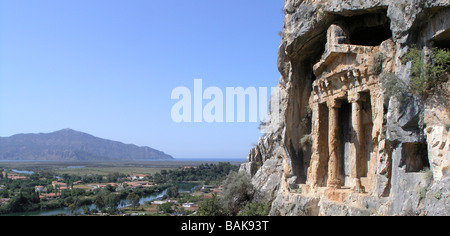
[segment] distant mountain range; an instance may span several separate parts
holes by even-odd
[[[135,145],[129,144],[98,138],[88,134],[70,129],[65,129],[51,133],[29,134],[19,134],[8,137],[0,137],[0,160],[42,160],[65,161],[112,161],[135,160],[169,160],[174,158],[162,152],[148,147],[139,147]]]

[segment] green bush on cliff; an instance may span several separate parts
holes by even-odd
[[[256,190],[253,185],[249,176],[242,172],[236,172],[232,171],[223,182],[223,193],[219,196],[214,193],[211,198],[206,199],[199,204],[198,215],[201,216],[268,216],[272,202],[258,201],[254,196]]]
[[[385,96],[390,99],[392,97],[396,96],[397,98],[401,98],[405,97],[406,93],[408,90],[408,85],[403,81],[396,75],[393,73],[382,73],[379,78],[379,79],[382,84]]]
[[[388,98],[395,96],[400,99],[413,95],[419,97],[424,98],[429,94],[430,90],[434,88],[441,83],[448,80],[450,69],[450,50],[445,49],[433,48],[431,55],[425,56],[422,50],[412,47],[408,51],[401,59],[403,64],[411,63],[409,84],[403,81],[396,75],[392,73],[381,73],[379,77],[384,89],[385,95]],[[379,67],[374,65],[373,69],[378,71]]]
[[[427,95],[429,90],[435,87],[440,83],[448,81],[448,72],[450,72],[450,51],[446,49],[433,48],[432,53],[428,56],[424,55],[423,51],[413,47],[408,50],[408,51],[402,59],[402,63],[411,62],[409,90],[412,94],[419,96]]]

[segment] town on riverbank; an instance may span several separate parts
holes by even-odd
[[[186,163],[178,166],[159,164],[155,167],[150,167],[143,165],[101,165],[85,164],[39,163],[39,165],[29,165],[22,163],[0,163],[0,215],[129,215],[133,216],[138,215],[161,216],[169,215],[176,216],[189,216],[198,214],[199,205],[213,199],[223,191],[222,181],[232,172],[236,172],[239,168],[239,164],[227,162],[212,163]]]

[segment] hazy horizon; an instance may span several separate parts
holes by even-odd
[[[69,1],[46,0],[42,1],[19,1],[5,0],[0,3],[0,137],[7,137],[20,133],[47,133],[69,128],[98,137],[141,146],[147,146],[165,152],[176,158],[244,158],[262,134],[258,131],[259,122],[179,123],[174,122],[171,116],[171,109],[177,101],[170,98],[172,90],[177,87],[193,88],[195,79],[203,79],[203,88],[216,87],[224,90],[228,87],[276,87],[280,77],[277,67],[278,49],[281,39],[278,34],[283,28],[283,1],[232,1],[220,2],[204,0],[190,1]]]
[[[222,160],[227,161],[239,161],[244,160],[247,158],[245,157],[227,157],[223,158],[205,157],[201,158],[197,157],[182,157],[180,158],[172,156],[173,160],[164,160],[160,159],[148,160],[150,159],[144,160],[133,160],[136,161],[174,161],[181,160],[186,161],[195,160],[199,160],[206,161],[204,160],[218,161]],[[4,160],[0,159],[0,162],[6,162],[10,161],[25,162],[34,161],[39,162],[41,161],[46,162],[72,162],[69,160],[16,160],[12,160],[6,159]],[[50,134],[48,133],[44,133],[41,132],[37,133],[20,133],[16,134],[6,137],[0,136],[0,138],[7,138],[12,137],[18,135],[26,135],[33,134],[31,135],[44,134]],[[91,134],[81,131],[75,130],[70,128],[66,128],[64,129],[55,131],[49,133],[55,133],[67,130],[69,130],[82,133],[84,134],[91,135]],[[123,143],[123,144],[128,145],[136,145],[132,143],[126,143],[122,142],[119,140],[112,140],[105,137],[98,137],[94,136],[94,137],[106,140]],[[130,160],[110,160],[110,162],[119,162],[123,161],[126,162]],[[140,147],[148,147],[152,148],[153,147],[147,146],[137,146]],[[72,161],[75,162],[84,162],[82,161]],[[171,155],[170,153],[166,153],[166,154]],[[157,151],[161,151],[163,150],[159,150]],[[91,161],[86,161],[89,162]],[[97,161],[92,161],[95,162]]]

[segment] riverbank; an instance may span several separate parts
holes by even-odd
[[[228,163],[208,164],[203,164],[189,166],[185,165],[170,169],[147,170],[153,168],[137,167],[117,167],[114,172],[101,174],[86,171],[93,167],[85,165],[76,165],[64,163],[68,166],[61,167],[61,165],[51,166],[46,162],[45,168],[40,169],[35,166],[33,170],[11,169],[0,167],[1,174],[0,185],[0,214],[7,215],[53,215],[90,214],[104,213],[109,214],[119,214],[129,210],[128,206],[132,205],[134,210],[139,206],[144,213],[161,211],[160,206],[149,207],[146,202],[166,196],[158,196],[170,186],[189,185],[203,186],[201,185],[219,183],[232,171],[237,171],[239,166]],[[197,197],[190,196],[189,188],[182,187],[176,189],[185,199],[180,202],[185,203],[190,199],[201,200]],[[140,171],[154,171],[149,174],[135,174]],[[175,204],[175,212],[182,213],[177,209],[183,206]],[[106,170],[112,167],[95,167]],[[71,171],[70,174],[57,171]],[[134,201],[132,204],[125,201]],[[171,212],[170,210],[162,210],[166,212]],[[165,204],[166,209],[168,204]]]
[[[62,207],[55,209],[13,213],[1,215],[0,216],[68,216],[91,215],[107,215],[107,213],[101,213],[101,210],[97,208],[96,204],[90,204],[85,207],[78,207],[77,209],[71,210],[70,207]],[[132,215],[132,213],[137,213],[154,214],[158,212],[153,209],[157,209],[158,204],[150,204],[154,201],[161,200],[165,197],[167,193],[167,188],[162,191],[156,192],[151,194],[147,194],[139,198],[139,207],[132,208],[129,200],[125,199],[120,200],[117,205],[117,209],[121,210],[123,215]],[[193,193],[193,189],[199,186],[199,183],[177,183],[178,191],[181,194],[189,194]],[[87,214],[86,209],[90,210]]]

